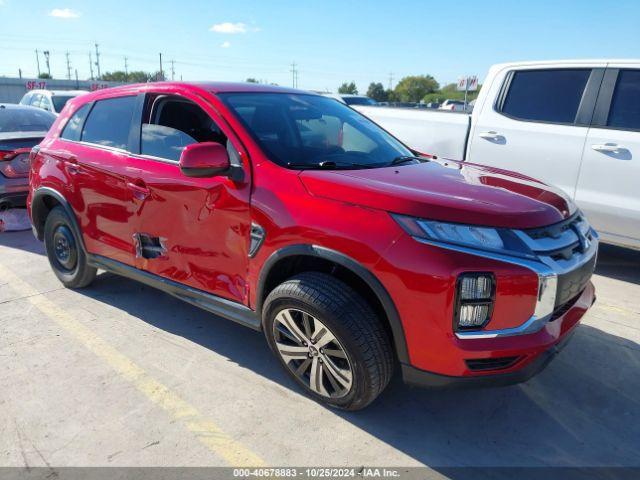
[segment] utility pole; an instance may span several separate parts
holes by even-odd
[[[125,79],[125,82],[128,82],[128,59],[125,55],[124,60]]]
[[[175,61],[173,59],[170,61],[171,65],[171,80],[174,81],[175,75],[175,70],[174,65]]]
[[[93,82],[94,79],[93,66],[92,54],[90,50],[89,53],[89,58],[90,74],[90,78]]]
[[[19,78],[22,79],[22,71],[20,67],[19,70]]]
[[[39,77],[41,73],[40,68],[39,57],[39,53],[37,49],[35,51],[36,55],[37,67],[38,77]]]
[[[76,85],[76,89],[79,89],[79,84],[78,71],[79,70],[75,69],[75,75]]]
[[[390,91],[392,89],[393,79],[393,74],[391,71],[389,74],[389,85],[388,87]]]
[[[67,79],[70,80],[71,80],[71,68],[69,52],[67,51],[65,55],[66,57],[67,75]]]
[[[292,80],[292,84],[293,88],[297,88],[298,80],[298,73],[297,66],[295,62],[294,61],[291,65]]]
[[[97,69],[97,79],[100,80],[101,76],[100,63],[100,59],[99,46],[96,42],[95,44],[96,62],[95,62]]]
[[[162,61],[162,53],[159,53],[159,78],[160,76],[159,80],[161,81],[164,79]]]
[[[47,68],[47,70],[49,77],[51,77],[50,68],[50,52],[47,50],[42,53],[44,54]]]

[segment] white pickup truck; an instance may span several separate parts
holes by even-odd
[[[416,150],[447,158],[494,166],[520,172],[561,188],[575,200],[601,235],[604,242],[640,249],[640,60],[529,62],[494,65],[489,71],[477,100],[472,114],[427,110],[358,106],[357,109]]]

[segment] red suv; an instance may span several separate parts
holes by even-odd
[[[53,271],[67,288],[87,287],[100,269],[138,280],[216,314],[264,332],[270,346],[290,376],[313,397],[334,406],[353,410],[365,407],[385,388],[398,364],[405,382],[427,386],[507,384],[523,381],[540,371],[564,343],[595,299],[591,278],[599,240],[582,214],[561,191],[515,173],[432,157],[416,153],[365,117],[336,100],[296,90],[249,84],[203,83],[160,83],[120,87],[88,94],[70,101],[40,146],[33,150],[28,202],[35,235],[44,242]]]

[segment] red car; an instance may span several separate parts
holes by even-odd
[[[405,382],[426,386],[501,385],[523,381],[540,371],[563,345],[595,298],[591,279],[599,240],[582,214],[561,191],[515,173],[431,157],[413,151],[359,113],[336,100],[300,91],[252,84],[168,82],[120,87],[88,94],[70,101],[40,146],[33,149],[28,203],[35,235],[44,242],[53,271],[67,288],[87,287],[99,268],[141,281],[209,311],[261,331],[290,376],[315,399],[352,411],[366,406],[381,393],[399,364]]]

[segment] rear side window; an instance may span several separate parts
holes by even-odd
[[[136,96],[127,96],[96,101],[85,123],[81,138],[82,141],[115,148],[126,150],[128,146],[128,141],[132,117],[135,108],[136,100]]]
[[[621,70],[619,73],[609,113],[607,125],[611,127],[623,129],[640,130],[640,70]]]
[[[573,124],[575,120],[585,87],[591,73],[591,69],[571,69],[557,70],[515,71],[509,85],[509,89],[503,102],[501,110],[504,114],[522,120],[566,124]]]
[[[85,104],[73,114],[65,126],[60,137],[68,140],[79,141],[81,138],[82,128],[90,107],[90,104]]]

